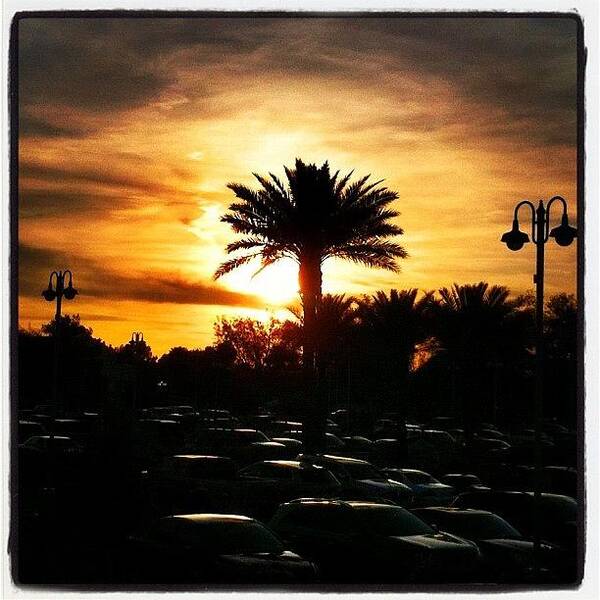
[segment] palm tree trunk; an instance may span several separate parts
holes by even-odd
[[[299,276],[299,284],[304,314],[303,351],[303,364],[306,400],[303,427],[303,440],[305,453],[315,453],[324,449],[325,435],[325,415],[323,411],[323,403],[319,401],[319,391],[317,365],[317,311],[322,293],[322,283],[321,260],[320,255],[305,255],[300,263]]]

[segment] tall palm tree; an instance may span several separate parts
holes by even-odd
[[[434,331],[441,347],[446,350],[452,361],[454,370],[458,370],[462,387],[461,399],[465,432],[470,438],[474,421],[480,412],[479,401],[484,397],[485,371],[488,365],[499,361],[499,350],[510,353],[513,346],[512,340],[517,341],[514,331],[512,316],[515,310],[515,302],[509,299],[509,291],[505,286],[490,285],[484,281],[476,284],[459,285],[455,283],[451,288],[443,288],[439,290],[440,299],[435,303]]]
[[[221,220],[230,224],[234,232],[246,236],[227,245],[227,253],[239,253],[219,266],[215,274],[215,279],[259,257],[262,269],[283,258],[292,258],[299,265],[299,286],[304,315],[303,363],[309,380],[315,375],[316,344],[315,327],[318,307],[322,293],[322,264],[329,258],[336,257],[349,260],[370,267],[377,267],[395,272],[399,270],[396,260],[408,256],[403,247],[388,239],[403,233],[403,229],[390,221],[399,214],[389,206],[398,197],[397,193],[381,186],[381,181],[369,183],[369,174],[350,184],[351,173],[341,177],[338,171],[331,175],[327,161],[320,167],[296,159],[294,168],[285,167],[287,186],[271,172],[268,178],[254,174],[261,187],[256,190],[235,182],[228,185],[239,201],[232,204]]]
[[[359,304],[358,314],[367,342],[371,342],[380,358],[378,360],[380,365],[388,364],[390,369],[389,377],[392,381],[397,391],[396,411],[398,415],[398,437],[400,444],[399,461],[404,460],[406,453],[406,412],[408,397],[408,386],[410,369],[418,345],[431,337],[428,321],[428,315],[434,292],[427,292],[417,301],[418,289],[399,290],[393,289],[387,295],[384,291],[378,291],[375,295],[365,297]]]

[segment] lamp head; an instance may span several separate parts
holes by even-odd
[[[73,300],[78,293],[78,291],[72,286],[72,282],[70,281],[67,287],[64,289],[63,294],[65,298],[69,300]]]
[[[51,302],[55,300],[56,298],[56,293],[52,288],[50,284],[49,287],[40,294],[44,297],[45,301]]]
[[[550,231],[549,236],[555,238],[556,243],[561,246],[569,246],[577,236],[577,229],[569,225],[568,221],[568,217],[565,211],[562,217],[561,225],[554,228]]]
[[[519,230],[519,224],[517,219],[514,219],[511,231],[504,233],[501,238],[501,242],[505,243],[511,251],[517,251],[521,249],[525,243],[529,243],[529,236]]]

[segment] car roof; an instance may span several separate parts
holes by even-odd
[[[320,458],[340,463],[368,464],[371,464],[367,461],[343,456],[325,454]]]
[[[364,500],[347,500],[339,499],[317,498],[299,498],[285,503],[283,504],[288,506],[309,505],[320,505],[341,506],[345,506],[353,508],[376,507],[388,507],[392,506],[398,508],[403,508],[393,504],[383,502]]]
[[[415,507],[414,512],[419,513],[423,512],[428,513],[461,514],[480,515],[494,515],[491,511],[480,509],[465,508],[449,507],[421,507],[416,509]]]
[[[185,454],[174,455],[169,458],[189,460],[214,460],[227,461],[231,460],[230,458],[221,456],[211,455],[186,454]]]
[[[194,523],[204,523],[208,522],[215,523],[248,522],[254,522],[254,519],[243,515],[210,513],[197,513],[195,514],[184,514],[172,515],[162,518],[166,520],[176,519]]]
[[[421,470],[408,468],[392,468],[388,470],[403,472],[401,473],[412,474],[410,473],[417,474],[421,474],[428,475],[430,474],[426,472]]]
[[[308,462],[296,460],[266,460],[255,463],[255,465],[260,464],[270,464],[292,468],[296,469],[309,468],[316,468],[318,469],[323,468],[318,465]]]

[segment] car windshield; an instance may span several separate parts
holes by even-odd
[[[355,507],[367,529],[377,534],[389,536],[407,536],[429,534],[434,532],[432,528],[420,519],[411,513],[400,507],[390,506],[359,506]]]
[[[418,471],[414,472],[404,472],[405,476],[411,483],[416,484],[424,484],[439,483],[437,480],[427,473]]]
[[[216,554],[226,554],[281,553],[284,549],[282,544],[269,530],[259,523],[247,522],[216,522],[196,523],[185,528],[190,532],[184,538],[196,545]]]
[[[188,462],[185,466],[186,467],[184,472],[190,477],[197,478],[216,479],[223,478],[230,478],[234,476],[236,471],[234,464],[227,461],[223,461],[211,459],[205,460],[193,460]]]
[[[577,502],[572,498],[563,496],[543,495],[542,510],[545,519],[558,522],[575,521],[577,517]]]
[[[269,438],[265,434],[260,431],[250,430],[236,430],[234,433],[235,438],[239,441],[245,443],[262,442],[269,441]]]
[[[344,463],[340,470],[342,469],[353,479],[361,480],[372,479],[386,479],[385,475],[370,464],[366,463],[361,463],[347,462],[349,463]]]
[[[503,519],[496,515],[492,514],[476,514],[455,513],[449,514],[437,515],[433,514],[426,519],[430,522],[435,522],[439,528],[453,534],[473,540],[498,539],[506,538],[517,539],[522,537],[518,530]]]
[[[326,469],[322,468],[310,468],[306,469],[299,469],[297,472],[298,477],[301,481],[306,483],[331,484],[337,484],[338,482],[332,473]]]

